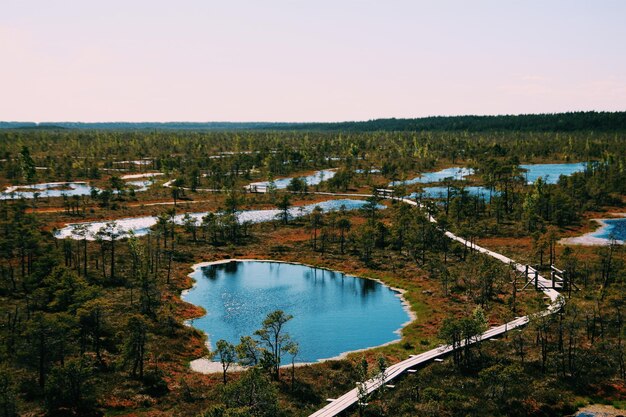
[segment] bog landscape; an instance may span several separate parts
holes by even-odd
[[[130,1],[20,0],[0,4],[0,417],[624,417],[626,406],[626,2],[615,0],[490,1],[425,0],[240,0]]]
[[[588,402],[624,406],[624,313],[626,150],[624,113],[571,113],[545,116],[464,117],[335,124],[118,126],[5,124],[0,132],[2,175],[8,187],[1,193],[2,409],[10,414],[267,416],[394,415],[567,415]]]

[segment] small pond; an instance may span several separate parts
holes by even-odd
[[[585,170],[587,163],[583,162],[577,163],[536,164],[523,164],[519,166],[527,171],[524,173],[527,183],[532,184],[541,176],[546,183],[555,184],[561,175],[569,176],[577,172],[581,172]],[[463,180],[468,176],[474,174],[474,169],[465,167],[453,167],[434,172],[429,172],[423,173],[418,177],[401,182],[406,185],[419,184],[434,183],[442,181],[447,178],[451,178],[454,180]],[[393,186],[394,182],[388,185]]]
[[[89,195],[91,192],[91,188],[87,182],[53,182],[51,183],[46,183],[17,186],[13,186],[9,187],[0,194],[0,199],[17,199],[21,198],[28,199],[33,199],[36,192],[40,198],[52,197]]]
[[[564,238],[560,240],[560,244],[573,245],[585,245],[598,246],[610,244],[613,238],[619,244],[624,244],[626,241],[626,217],[622,218],[594,219],[601,224],[601,227],[594,231],[578,236]]]
[[[340,210],[342,206],[347,210],[354,210],[362,208],[367,202],[363,200],[341,199],[329,200],[303,206],[293,207],[288,211],[292,218],[300,217],[310,213],[318,205],[324,212]],[[157,224],[157,217],[153,216],[145,216],[141,217],[125,218],[116,220],[114,231],[122,238],[127,237],[131,231],[137,236],[145,235],[149,233],[151,227]],[[99,221],[97,222],[89,222],[70,224],[56,232],[55,237],[60,238],[80,238],[72,233],[76,225],[80,225],[87,228],[87,240],[94,240],[97,232],[102,228],[107,226],[107,221]],[[241,211],[237,213],[238,221],[256,223],[265,222],[275,220],[282,213],[277,209],[267,209],[263,210],[253,210]],[[190,216],[196,219],[198,226],[202,220],[209,212],[200,212],[198,213],[190,213]],[[174,219],[178,224],[182,224],[184,215],[176,215]],[[379,209],[384,209],[385,205],[379,205]]]
[[[541,176],[545,183],[556,184],[561,175],[569,176],[577,172],[582,172],[585,170],[587,163],[583,162],[578,163],[545,164],[524,164],[519,166],[528,171],[524,173],[528,184],[532,184]]]
[[[418,184],[433,183],[442,181],[447,178],[451,178],[455,180],[463,180],[465,177],[474,174],[474,169],[463,167],[453,167],[434,172],[426,172],[415,178],[399,182],[406,185]],[[388,186],[393,186],[398,182],[391,182]]]
[[[92,187],[86,182],[53,182],[47,183],[13,186],[7,187],[4,192],[0,192],[0,200],[21,199],[19,198],[30,199],[35,199],[35,192],[39,198],[82,196],[90,195],[92,188],[101,191],[99,188]],[[127,188],[132,188],[136,192],[146,191],[153,182],[149,180],[126,181]]]
[[[595,237],[609,240],[609,239],[613,238],[620,241],[626,241],[626,218],[619,218],[615,219],[603,219],[602,222],[604,227],[601,228],[597,231],[591,235]]]
[[[498,192],[494,190],[489,190],[488,188],[480,186],[467,186],[462,189],[470,196],[479,196],[487,202],[489,202],[492,197],[498,194]],[[422,198],[439,199],[446,199],[448,191],[447,187],[437,186],[431,187],[424,187],[421,194]],[[420,193],[414,192],[406,197],[413,199],[417,198]],[[454,188],[451,192],[454,197]]]
[[[334,177],[337,171],[333,170],[322,170],[307,176],[295,177],[296,178],[301,178],[305,181],[307,185],[311,186],[319,184],[323,181],[327,180]],[[283,178],[274,180],[274,183],[277,189],[285,189],[289,184],[294,177],[287,178]],[[263,181],[261,182],[255,182],[248,185],[248,187],[252,187],[265,188],[269,186],[270,182],[268,181]]]
[[[204,308],[207,314],[190,322],[192,326],[205,332],[208,336],[211,347],[221,338],[237,345],[241,336],[252,335],[268,313],[280,309],[294,317],[284,328],[301,347],[295,362],[312,362],[337,356],[345,352],[377,346],[399,339],[398,331],[410,318],[397,292],[373,280],[362,279],[336,272],[297,264],[257,261],[233,261],[206,266],[196,267],[192,276],[196,281],[195,286],[183,295],[184,300]],[[284,357],[284,363],[289,363],[291,357]]]

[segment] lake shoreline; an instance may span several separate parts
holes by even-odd
[[[59,239],[70,238],[76,239],[73,233],[73,228],[78,225],[83,225],[87,227],[87,240],[97,240],[96,232],[108,223],[113,221],[117,224],[115,230],[118,234],[117,239],[129,238],[132,230],[135,236],[142,236],[148,234],[153,226],[157,224],[158,216],[153,214],[148,216],[126,217],[113,220],[101,220],[73,223],[65,223],[65,226],[54,231],[54,236]],[[363,200],[348,198],[336,199],[332,198],[299,206],[293,206],[289,208],[289,215],[293,218],[301,217],[313,211],[314,207],[319,206],[326,212],[336,211],[343,205],[349,210],[361,209],[367,202]],[[275,221],[281,213],[280,209],[275,208],[271,209],[261,209],[241,210],[236,212],[239,223],[248,222],[254,224]],[[216,211],[179,213],[173,220],[182,226],[185,214],[196,218],[198,225],[202,218],[209,213],[219,213]],[[386,208],[380,205],[381,209]]]
[[[374,346],[343,352],[335,356],[327,358],[321,358],[314,362],[296,362],[294,366],[305,366],[312,365],[334,360],[342,360],[347,358],[351,354],[365,351],[390,345],[402,341],[402,331],[410,324],[417,319],[417,314],[413,311],[409,302],[404,295],[406,290],[388,285],[379,279],[366,277],[357,276],[333,269],[297,262],[268,259],[229,258],[215,261],[207,261],[196,263],[191,266],[192,272],[187,275],[194,281],[191,286],[181,292],[180,297],[182,301],[187,302],[184,297],[198,284],[194,276],[199,269],[208,266],[226,264],[232,262],[261,262],[280,263],[305,266],[311,268],[321,269],[346,275],[359,279],[365,279],[374,281],[392,290],[400,300],[403,309],[407,314],[409,319],[400,325],[402,326],[393,332],[398,334],[399,338]],[[202,357],[189,362],[189,366],[192,371],[204,374],[211,374],[223,372],[222,366],[219,361],[213,361],[206,357]],[[227,372],[240,372],[247,368],[236,365],[231,367]],[[191,321],[203,316],[199,316],[192,319],[185,320],[184,324],[191,327]],[[210,343],[207,339],[206,346],[210,351]],[[292,365],[284,365],[280,367],[289,367]],[[203,308],[192,303],[189,303],[197,307]],[[208,336],[206,333],[198,329],[201,332]]]
[[[626,217],[626,213],[608,213],[616,217],[602,218],[597,218],[589,219],[601,225],[597,229],[579,236],[561,238],[558,243],[565,245],[601,246],[609,245],[612,242],[607,238],[597,236],[605,231],[611,226],[605,221],[615,219],[624,218]],[[619,244],[624,244],[624,240],[616,240],[615,242]]]

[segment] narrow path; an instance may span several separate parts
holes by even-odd
[[[378,375],[364,383],[367,395],[401,375],[408,370],[451,352],[454,348],[450,345],[444,345],[439,347],[409,358],[387,368],[383,378]],[[355,388],[338,398],[333,400],[323,408],[310,415],[310,417],[330,417],[335,416],[357,403],[359,399],[359,389]],[[552,282],[532,270],[536,275],[537,288],[543,292],[549,298],[551,302],[547,309],[538,314],[545,317],[556,312],[563,306],[563,299],[557,291],[551,288]],[[446,230],[445,235],[451,239],[514,267],[518,272],[526,272],[526,266],[518,264],[508,257],[474,244]],[[530,320],[529,316],[524,316],[499,326],[492,328],[470,340],[470,343],[475,343],[481,340],[491,338],[505,333],[518,327],[526,325]],[[409,199],[401,198],[400,201],[419,207],[418,203]],[[429,214],[429,222],[436,223],[436,219]],[[466,346],[464,340],[460,347]]]

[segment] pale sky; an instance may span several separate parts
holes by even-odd
[[[39,121],[335,121],[395,117],[471,114],[509,114],[589,110],[626,110],[626,1],[616,0],[377,0],[101,0],[0,0],[0,120]]]

